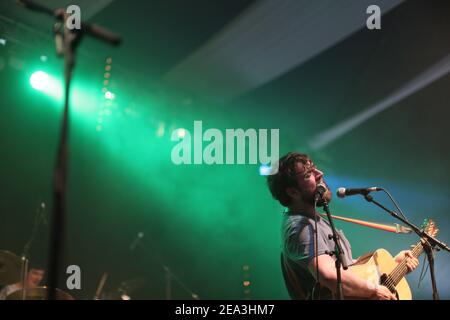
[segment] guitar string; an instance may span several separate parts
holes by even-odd
[[[386,277],[386,281],[384,282],[386,286],[392,286],[395,290],[395,287],[400,281],[403,277],[406,270],[405,271],[406,265],[406,259],[404,259],[400,264],[396,266],[396,267],[391,274]],[[422,241],[421,241],[414,247],[412,251],[412,255],[418,258],[422,252],[424,248],[423,247]]]
[[[391,274],[386,277],[386,279],[385,284],[388,286],[392,286],[394,289],[397,281],[398,285],[398,283],[397,279],[400,274],[404,272],[405,260],[403,260],[394,270]],[[415,253],[415,249],[416,251],[417,246],[412,250],[413,256]]]
[[[392,274],[386,276],[385,280],[383,284],[389,288],[390,289],[395,289],[396,276],[400,269],[402,269],[402,264],[399,264],[396,268]]]
[[[406,260],[404,259],[394,270],[391,275],[388,275],[385,282],[388,285],[392,285],[395,289],[395,286],[399,283],[401,279],[404,275],[401,277],[402,273],[405,273],[406,269],[405,271]],[[416,258],[419,257],[422,252],[423,248],[422,242],[420,242],[413,248],[412,253],[414,257],[417,254]]]
[[[394,289],[398,282],[402,279],[398,277],[405,272],[406,260],[403,260],[394,270],[391,275],[388,275],[386,282],[386,284],[392,286]],[[420,243],[416,245],[412,251],[413,256],[418,253],[421,249]]]
[[[395,285],[403,278],[402,273],[406,272],[405,267],[407,270],[406,264],[406,260],[403,260],[401,264],[402,264],[401,270],[397,270],[399,271],[393,273],[393,277],[396,277],[393,279]],[[414,256],[417,258],[420,254],[423,248],[421,243],[418,243],[414,249],[412,251],[413,256]]]
[[[387,276],[385,283],[386,285],[391,286],[394,288],[403,277],[399,278],[400,275],[405,272],[406,262],[406,260],[403,260],[394,270],[391,274]],[[413,256],[416,256],[422,249],[421,243],[419,243],[413,248],[412,252]]]
[[[400,274],[403,273],[404,273],[405,265],[405,259],[401,261],[401,262],[394,270],[391,274],[390,277],[392,284],[395,286],[396,283]],[[413,249],[413,253],[414,255],[414,251]]]
[[[416,258],[422,253],[423,247],[422,243],[420,241],[414,248],[412,251],[413,255],[417,257]],[[395,270],[394,271],[392,274],[393,278],[394,276],[397,284],[401,280],[401,277],[399,280],[399,276],[405,271],[403,270]],[[402,265],[401,268],[403,269],[405,268],[406,260],[403,260],[401,264]],[[395,282],[394,285],[396,285]]]

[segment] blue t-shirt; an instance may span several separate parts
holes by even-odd
[[[286,213],[283,215],[282,230],[282,267],[286,285],[292,299],[309,299],[315,282],[315,276],[308,268],[309,263],[316,257],[314,239],[315,223],[314,218],[303,216],[299,214],[290,214]],[[331,227],[327,219],[323,218],[317,214],[318,246],[317,256],[336,250],[334,240],[329,238],[332,233]],[[346,263],[350,266],[353,262],[350,244],[341,230],[337,230]]]

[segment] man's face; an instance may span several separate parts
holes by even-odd
[[[33,288],[38,287],[44,276],[44,270],[36,269],[30,269],[28,273],[27,280],[27,284],[28,288]]]
[[[314,198],[318,183],[323,183],[326,187],[326,191],[324,195],[324,199],[328,202],[332,201],[331,200],[331,193],[327,185],[323,179],[323,172],[317,169],[315,165],[310,161],[305,164],[301,163],[297,163],[297,176],[296,176],[298,188],[297,189],[298,193],[297,197],[293,196],[294,200],[301,201],[310,205],[314,205]]]

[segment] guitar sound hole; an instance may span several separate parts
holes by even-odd
[[[391,292],[397,296],[398,299],[398,294],[394,284],[393,283],[392,279],[386,274],[382,274],[380,278],[380,284],[388,288]]]

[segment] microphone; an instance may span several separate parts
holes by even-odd
[[[139,232],[136,236],[132,243],[131,243],[129,248],[131,252],[132,251],[138,246],[138,245],[141,241],[144,236],[144,233],[143,232]]]
[[[326,186],[323,181],[318,184],[317,183],[315,194],[315,200],[316,204],[319,200],[322,200],[323,196],[327,189]]]
[[[361,188],[347,189],[342,187],[337,190],[337,195],[338,197],[343,198],[347,196],[356,195],[366,195],[370,193],[371,192],[377,191],[381,191],[383,189],[378,187]]]

